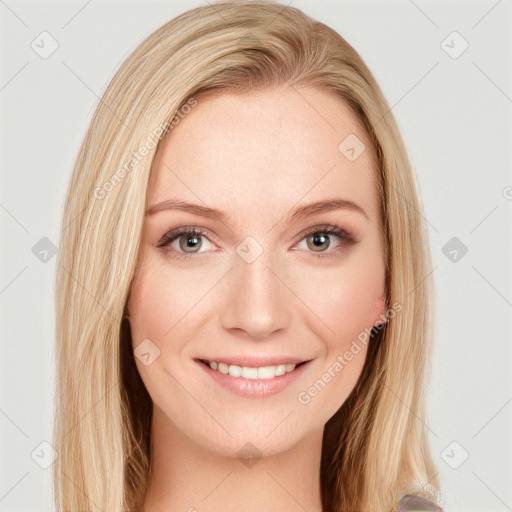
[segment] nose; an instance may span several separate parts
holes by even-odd
[[[291,309],[292,300],[291,293],[285,285],[286,277],[280,275],[262,254],[255,262],[248,263],[241,259],[238,260],[225,285],[224,295],[225,299],[221,307],[221,321],[223,328],[235,334],[243,333],[248,337],[261,340],[267,338],[277,331],[284,331],[290,324],[292,316]]]

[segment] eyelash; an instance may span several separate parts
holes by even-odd
[[[168,251],[171,256],[176,259],[189,259],[196,256],[201,253],[192,253],[188,254],[174,251],[166,248],[182,235],[199,235],[207,238],[208,232],[199,228],[193,227],[180,227],[169,231],[158,241],[157,247]],[[347,230],[338,226],[330,225],[320,225],[306,230],[302,235],[299,242],[312,235],[319,233],[325,235],[334,235],[338,237],[342,243],[349,245],[353,245],[357,242]],[[335,257],[343,247],[339,247],[332,251],[327,253],[311,251],[316,257],[323,258]]]

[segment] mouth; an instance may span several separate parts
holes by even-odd
[[[299,363],[283,363],[275,365],[259,366],[241,366],[234,364],[230,364],[222,362],[210,361],[203,359],[198,359],[199,362],[215,371],[227,376],[236,377],[252,380],[262,380],[273,379],[294,371],[296,369],[309,362],[310,361],[303,361]]]
[[[271,361],[279,364],[270,365],[265,360],[266,366],[251,366],[231,364],[221,361],[211,361],[202,359],[194,359],[200,370],[206,374],[208,385],[214,383],[234,394],[247,398],[262,398],[281,393],[302,375],[307,369],[313,360],[291,362],[289,361],[280,363],[275,359]]]

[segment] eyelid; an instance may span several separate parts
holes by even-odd
[[[333,234],[346,241],[352,243],[356,243],[357,241],[350,230],[340,225],[328,224],[321,224],[319,225],[315,225],[302,231],[298,238],[297,242],[301,241],[306,237],[319,232],[330,234]]]
[[[200,235],[208,239],[211,243],[215,243],[210,238],[210,233],[207,229],[191,225],[186,226],[179,226],[175,228],[169,228],[165,233],[159,240],[156,245],[158,247],[164,248],[168,245],[173,241],[179,238],[180,235],[187,234],[193,234]]]

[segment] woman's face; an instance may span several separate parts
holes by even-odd
[[[165,138],[150,195],[138,271],[133,282],[128,306],[137,367],[154,404],[154,414],[203,448],[234,457],[249,442],[264,455],[285,451],[307,437],[321,433],[326,422],[339,409],[354,387],[361,372],[367,352],[363,335],[385,315],[385,276],[377,191],[373,181],[372,150],[359,121],[341,100],[320,89],[283,87],[244,95],[223,94],[200,101]],[[216,371],[202,360],[217,363]]]

